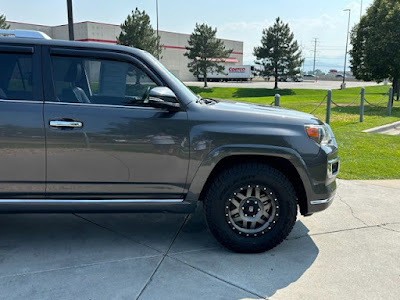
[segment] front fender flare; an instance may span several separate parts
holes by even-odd
[[[310,178],[304,161],[300,155],[294,150],[289,148],[276,146],[264,145],[238,144],[240,145],[226,145],[215,148],[207,154],[197,171],[189,187],[186,199],[188,201],[198,201],[204,186],[216,165],[223,159],[230,156],[235,156],[246,155],[277,157],[288,160],[295,168],[299,174],[304,186],[307,196],[311,191],[311,184],[309,178]]]

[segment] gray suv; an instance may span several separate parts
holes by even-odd
[[[339,170],[338,147],[330,127],[311,115],[285,109],[240,103],[231,103],[202,98],[194,94],[156,59],[144,51],[122,46],[93,43],[50,40],[39,32],[17,31],[1,31],[0,46],[0,211],[9,213],[30,212],[162,212],[189,213],[194,211],[199,202],[203,205],[210,231],[225,247],[238,252],[259,252],[268,250],[282,242],[293,228],[298,211],[306,216],[325,209],[331,204],[336,188],[336,176]]]

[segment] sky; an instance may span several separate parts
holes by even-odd
[[[250,0],[246,1],[234,0],[208,0],[194,1],[172,0],[158,0],[159,6],[159,26],[160,30],[170,31],[191,34],[196,23],[205,23],[217,28],[217,36],[221,38],[244,41],[244,64],[254,64],[253,48],[259,45],[263,29],[271,26],[277,17],[290,25],[295,37],[302,49],[305,59],[304,70],[308,71],[313,69],[314,39],[318,38],[316,68],[325,71],[332,69],[343,70],[348,18],[348,12],[343,12],[344,9],[351,9],[351,28],[360,21],[361,1],[363,5],[362,14],[372,4],[373,0],[287,0],[283,1],[271,0]],[[87,21],[93,21],[117,24],[121,24],[130,12],[137,7],[141,10],[145,10],[150,16],[154,28],[156,28],[156,0],[129,1],[125,0],[73,0],[74,22]],[[66,0],[37,0],[33,1],[21,0],[0,0],[0,14],[5,14],[7,20],[21,22],[51,25],[58,25],[67,23]]]

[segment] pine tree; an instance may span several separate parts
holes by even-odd
[[[0,29],[9,29],[10,25],[9,26],[6,22],[6,18],[5,15],[0,15]]]
[[[226,49],[222,40],[216,38],[216,34],[217,30],[205,24],[196,24],[195,28],[188,41],[189,46],[186,47],[187,51],[184,55],[191,60],[188,64],[188,68],[196,77],[199,75],[203,75],[204,79],[204,87],[207,87],[207,72],[222,73],[225,67],[219,64],[218,65],[218,60],[222,60],[230,56],[232,50],[228,50]]]
[[[117,39],[118,43],[124,45],[134,47],[146,51],[159,58],[162,48],[160,45],[160,37],[156,35],[156,34],[152,27],[150,22],[150,18],[145,11],[140,11],[137,7],[127,18],[124,23],[120,26],[122,31]]]
[[[302,54],[297,42],[294,38],[294,36],[290,29],[288,24],[283,23],[281,19],[278,17],[272,26],[263,30],[263,35],[261,41],[261,46],[254,48],[254,56],[256,56],[256,63],[264,66],[260,74],[264,76],[275,76],[275,89],[277,89],[279,78],[293,77],[300,73],[300,68],[303,62]]]

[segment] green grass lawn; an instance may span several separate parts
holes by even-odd
[[[339,144],[342,163],[339,177],[343,179],[400,179],[400,136],[391,136],[362,132],[363,130],[397,121],[400,121],[400,102],[395,102],[391,117],[387,117],[387,94],[390,86],[375,86],[366,88],[366,99],[373,104],[381,102],[380,107],[374,107],[366,104],[365,111],[364,123],[359,123],[359,98],[360,88],[350,88],[343,90],[333,90],[332,100],[340,105],[350,105],[346,107],[338,107],[332,106],[331,124]],[[287,108],[310,113],[326,95],[325,90],[287,89],[279,90],[243,88],[209,88],[189,87],[196,93],[204,97],[249,102],[266,105],[270,105],[276,93],[281,94],[281,106]],[[325,120],[326,102],[313,113],[321,120]]]

